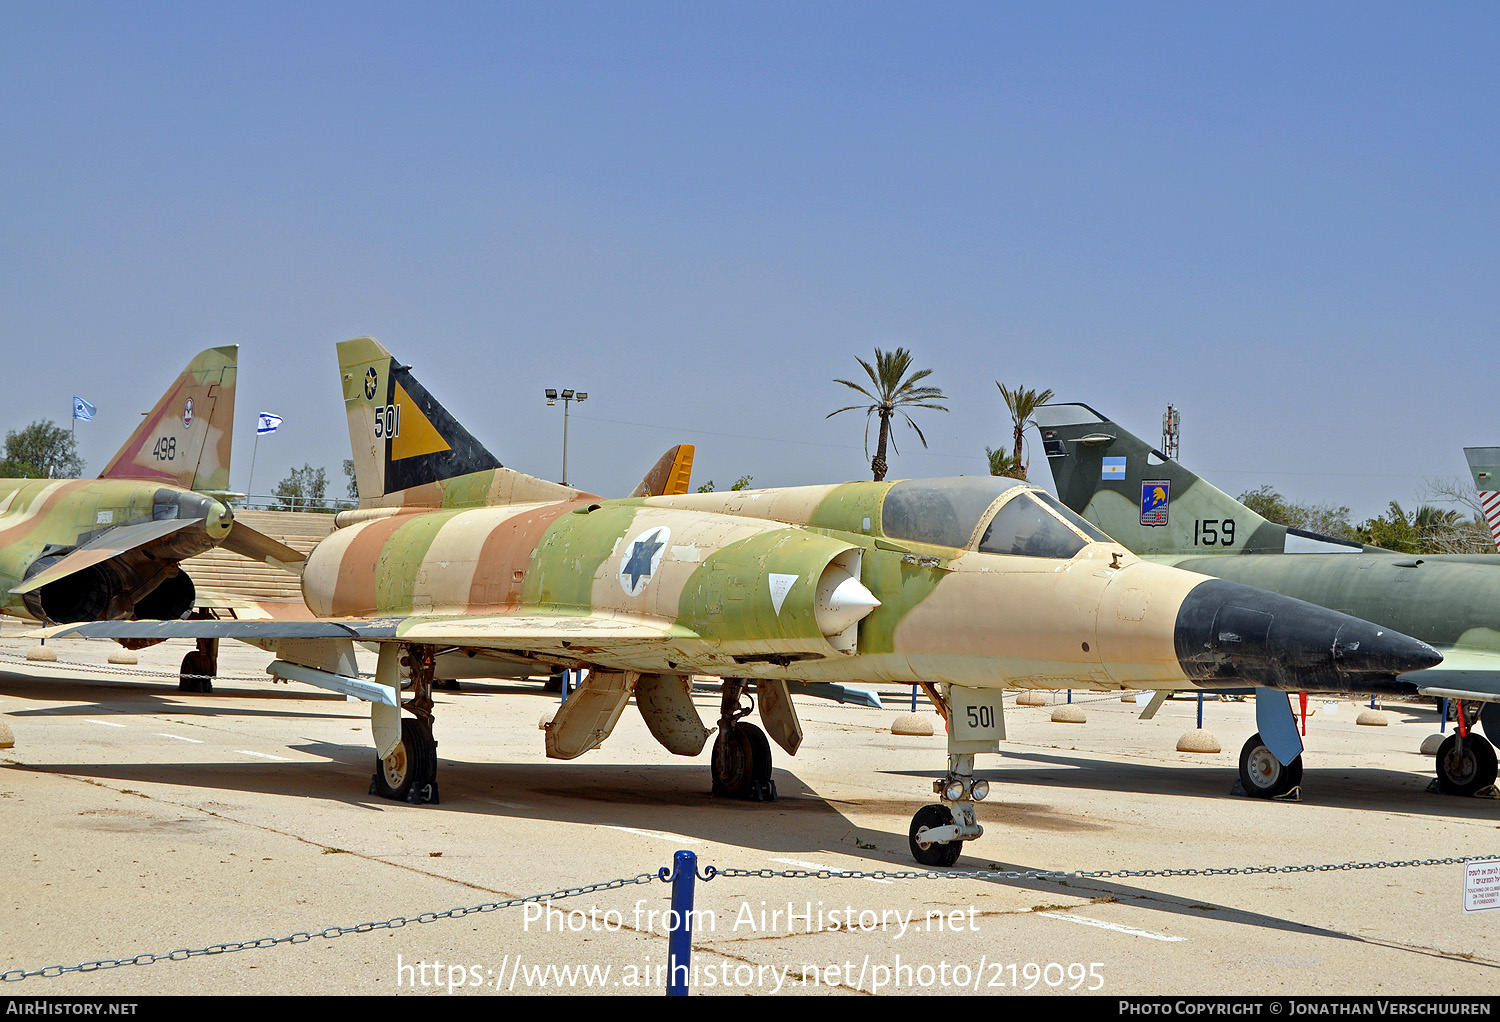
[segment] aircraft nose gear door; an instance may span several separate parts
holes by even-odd
[[[979,753],[997,753],[1004,733],[1002,691],[945,686],[948,733],[948,771],[944,777],[934,782],[933,789],[941,798],[941,803],[924,806],[913,817],[909,831],[909,845],[915,859],[923,865],[947,867],[953,865],[961,855],[963,842],[981,837],[983,830],[976,819],[975,804],[988,796],[988,781],[973,778],[974,756]]]

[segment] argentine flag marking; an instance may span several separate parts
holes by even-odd
[[[1103,457],[1102,464],[1101,481],[1123,481],[1126,477],[1126,457]]]

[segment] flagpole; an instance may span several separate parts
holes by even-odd
[[[259,432],[257,431],[255,442],[252,452],[252,460],[249,479],[247,482],[246,492],[247,508],[251,497],[253,482],[253,474],[255,459],[258,449]]]

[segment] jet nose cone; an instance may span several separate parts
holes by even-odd
[[[1441,653],[1426,643],[1373,623],[1289,597],[1214,578],[1192,589],[1180,606],[1174,635],[1180,664],[1191,679],[1208,682],[1235,679],[1292,690],[1383,692],[1409,691],[1413,686],[1396,681],[1396,675],[1431,667],[1442,661]]]

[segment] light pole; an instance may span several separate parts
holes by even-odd
[[[580,403],[586,400],[588,396],[587,392],[576,392],[570,389],[558,390],[549,388],[544,391],[548,406],[554,406],[557,400],[561,399],[564,403],[564,420],[562,466],[562,475],[561,482],[564,486],[568,485],[567,471],[568,433],[568,421],[570,405],[575,400]]]

